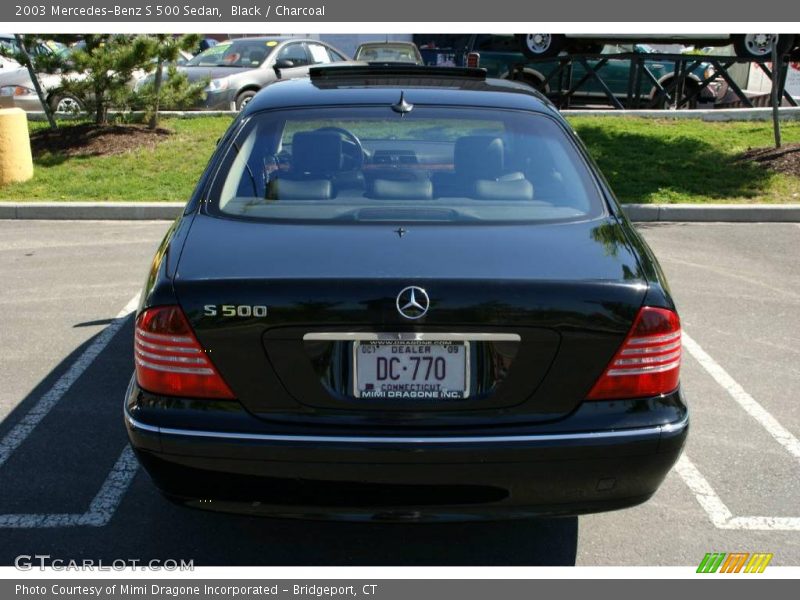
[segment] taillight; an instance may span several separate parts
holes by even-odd
[[[592,400],[649,397],[672,392],[678,387],[681,356],[681,332],[679,316],[674,312],[667,309],[643,306],[640,310],[626,339],[602,375],[595,384],[586,399]]]
[[[177,306],[161,306],[148,309],[141,313],[137,319],[135,330],[135,364],[137,381],[140,387],[150,392],[164,395],[203,398],[233,399],[234,395],[220,375],[195,336],[181,308]]]
[[[467,54],[467,58],[466,63],[468,68],[478,68],[480,61],[480,54],[475,52],[471,52]]]

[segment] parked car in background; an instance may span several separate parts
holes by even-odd
[[[13,105],[27,111],[43,111],[42,106],[27,68],[12,60],[6,58],[6,62],[0,72],[0,96],[13,98]],[[58,73],[39,73],[38,78],[51,109],[58,113],[72,113],[83,110],[85,104],[78,98],[61,90],[62,74]],[[28,49],[32,58],[48,54],[68,53],[72,50],[62,44],[51,42],[41,42]],[[20,49],[17,39],[11,34],[0,34],[0,45],[7,53],[17,53]],[[80,76],[79,73],[71,76]]]
[[[64,73],[45,73],[39,72],[38,77],[50,109],[57,114],[74,114],[78,112],[82,112],[86,109],[87,99],[78,97],[74,94],[63,89],[64,78],[79,79],[85,75],[81,73],[72,72]],[[13,68],[0,70],[0,96],[13,97],[13,105],[26,111],[43,111],[42,106],[26,67],[17,66]],[[76,49],[85,47],[82,41],[70,47],[61,45],[57,47],[45,46],[48,50],[38,50],[61,53],[68,61],[68,55]],[[149,75],[143,70],[133,72],[129,85],[134,87]],[[193,56],[188,52],[180,51],[176,64],[179,66],[187,63]],[[165,64],[165,70],[170,66]]]
[[[529,33],[517,35],[521,52],[531,58],[554,56],[564,51],[571,53],[576,52],[596,53],[605,43],[655,43],[660,44],[679,43],[687,45],[710,46],[721,46],[732,45],[737,56],[745,58],[762,58],[771,56],[772,49],[776,46],[781,54],[791,51],[800,41],[800,37],[793,34],[618,34],[614,35],[600,34],[569,34]]]
[[[2,69],[8,70],[11,69],[19,68],[20,65],[14,60],[4,56],[0,55],[0,72],[2,72]]]
[[[369,42],[361,44],[357,49],[353,60],[367,62],[392,63],[397,63],[423,65],[424,62],[419,50],[414,42],[403,42],[394,41],[390,42]]]
[[[255,95],[264,86],[280,79],[289,79],[306,76],[311,66],[343,62],[348,60],[341,51],[319,40],[273,37],[254,37],[223,41],[199,54],[178,69],[186,73],[190,82],[209,80],[205,99],[199,108],[218,110],[241,110]]]
[[[556,59],[531,62],[520,50],[514,34],[476,34],[465,37],[453,37],[454,42],[464,44],[460,47],[453,47],[454,64],[485,68],[490,76],[521,81],[546,94],[555,95],[559,90],[559,82],[562,90],[569,89],[587,75],[587,71],[580,62],[574,61],[570,77],[560,82],[557,77],[546,83],[547,76],[560,65]],[[613,58],[614,54],[628,53],[655,54],[655,50],[646,44],[624,45],[610,44],[602,47],[599,51],[609,55],[608,62],[597,72],[615,97],[623,101],[628,95],[632,63],[629,58]],[[585,103],[606,104],[609,100],[603,88],[595,78],[589,76],[574,93],[571,98],[574,102]],[[666,109],[670,104],[669,100],[658,93],[658,88],[649,78],[641,77],[639,91],[646,105]],[[645,66],[662,87],[668,87],[675,75],[674,63],[645,59]],[[695,70],[688,74],[685,85],[689,88],[700,85],[703,78],[712,74],[713,67],[707,63],[701,63]],[[691,108],[699,103],[712,104],[717,98],[717,84],[713,83],[702,90],[697,99],[689,103]],[[602,58],[587,60],[592,68],[596,67]],[[439,36],[437,44],[447,43],[447,38]]]

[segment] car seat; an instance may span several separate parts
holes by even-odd
[[[488,135],[475,135],[458,138],[454,145],[453,173],[438,174],[435,180],[438,196],[462,196],[479,199],[520,200],[532,200],[534,192],[533,185],[527,180],[522,172],[505,170],[505,146],[501,137]]]
[[[274,200],[329,199],[334,196],[334,181],[337,174],[341,171],[343,163],[342,138],[337,132],[296,132],[292,138],[291,161],[290,169],[280,174],[269,182],[267,197]]]

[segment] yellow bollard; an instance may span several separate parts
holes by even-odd
[[[0,186],[14,182],[26,181],[33,176],[33,165],[26,113],[19,108],[0,109]]]

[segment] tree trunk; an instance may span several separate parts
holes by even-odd
[[[24,42],[22,35],[16,33],[15,37],[19,46],[21,54],[23,55],[25,64],[37,95],[44,111],[51,129],[56,129],[57,125],[53,113],[42,88],[37,75],[33,67],[31,59]]]
[[[107,125],[107,114],[108,110],[105,102],[102,97],[98,97],[96,101],[96,110],[95,119],[96,125],[101,126]]]
[[[159,121],[160,97],[162,83],[163,59],[160,53],[159,54],[156,67],[153,90],[154,98],[153,111],[149,123],[149,128],[154,130],[158,127]]]
[[[101,126],[107,125],[108,119],[108,109],[103,86],[97,81],[94,86],[95,104],[95,121],[96,125]]]

